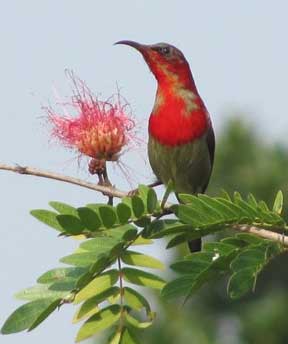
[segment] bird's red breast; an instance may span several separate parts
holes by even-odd
[[[162,87],[158,90],[155,105],[149,120],[149,134],[160,143],[170,146],[174,146],[188,143],[202,136],[207,130],[210,125],[210,119],[204,104],[196,89],[192,91],[183,89],[175,91],[175,89],[165,88]]]

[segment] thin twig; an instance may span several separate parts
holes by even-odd
[[[13,166],[5,164],[0,164],[0,170],[4,170],[14,172],[19,174],[36,176],[60,181],[76,185],[96,191],[100,192],[108,196],[120,198],[126,197],[128,193],[117,189],[111,186],[105,186],[87,182],[83,180],[76,178],[40,169],[31,167],[25,167],[17,165]]]
[[[278,242],[282,244],[284,246],[288,247],[288,236],[282,235],[283,234],[273,232],[259,227],[248,225],[235,225],[231,228],[237,231],[245,232],[253,234],[262,238]]]

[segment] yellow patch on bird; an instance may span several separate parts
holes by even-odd
[[[159,92],[158,91],[156,97],[152,112],[155,113],[157,113],[158,108],[162,106],[165,102],[165,99],[163,95]]]
[[[194,101],[197,99],[197,95],[190,90],[184,88],[180,88],[176,90],[176,91],[179,97],[183,98],[185,101],[186,108],[183,112],[184,115],[190,115],[191,113],[192,112],[198,109],[199,109],[199,105]]]

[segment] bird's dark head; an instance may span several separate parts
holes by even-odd
[[[158,82],[163,84],[169,84],[182,86],[190,86],[191,82],[193,83],[193,80],[188,62],[181,51],[172,45],[165,43],[159,43],[151,45],[146,45],[138,43],[133,41],[123,40],[114,44],[122,44],[130,46],[134,48],[140,52],[144,58],[150,69],[155,76]]]

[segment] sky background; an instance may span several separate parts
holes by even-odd
[[[211,115],[217,134],[229,116],[243,115],[255,126],[267,141],[287,141],[287,106],[288,54],[287,41],[288,23],[287,18],[288,2],[279,0],[272,2],[267,0],[241,1],[148,0],[144,1],[50,0],[9,0],[1,3],[0,20],[0,95],[1,99],[0,162],[33,166],[83,178],[92,181],[83,167],[79,167],[75,155],[59,146],[50,143],[42,106],[54,100],[53,86],[64,96],[70,95],[69,84],[64,72],[67,67],[85,80],[92,90],[106,98],[116,91],[116,81],[131,105],[135,116],[146,133],[146,122],[153,104],[156,83],[140,55],[129,47],[112,45],[118,40],[130,39],[145,43],[169,42],[181,49],[190,63],[196,83]],[[0,171],[1,238],[0,245],[0,320],[1,326],[7,317],[21,303],[13,299],[13,293],[34,284],[37,277],[45,271],[57,266],[59,258],[70,253],[76,243],[68,239],[59,239],[54,231],[39,223],[28,214],[30,209],[45,208],[50,200],[58,200],[78,206],[104,199],[91,191],[57,182],[12,174]],[[78,327],[70,325],[74,308],[67,306],[56,312],[34,332],[0,337],[1,344],[72,343]],[[141,182],[153,179],[149,166],[144,162],[146,153],[144,148],[141,155],[132,152],[122,158],[136,181]],[[121,173],[112,173],[112,180],[118,187],[127,188],[127,183]],[[153,253],[160,256],[162,251],[157,246]]]

